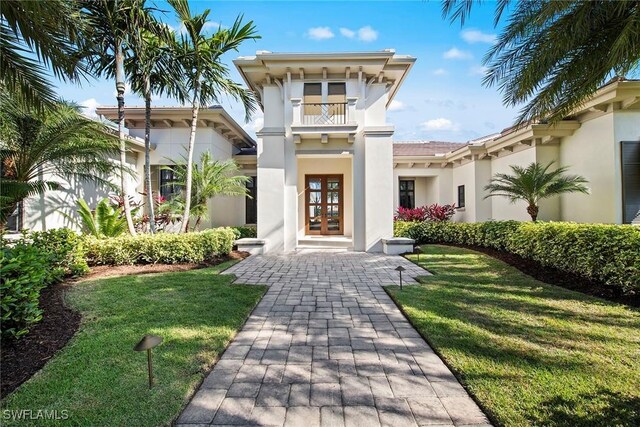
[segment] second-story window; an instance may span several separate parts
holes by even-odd
[[[319,117],[321,113],[322,95],[322,87],[321,83],[304,83],[304,97],[303,101],[304,105],[304,113],[305,117],[311,117],[309,118]]]
[[[331,124],[342,124],[346,123],[346,87],[345,83],[328,83],[327,109],[328,113],[331,118]]]

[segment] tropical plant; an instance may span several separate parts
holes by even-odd
[[[394,219],[396,221],[426,221],[426,214],[425,207],[423,206],[421,207],[411,208],[399,207],[396,212]]]
[[[216,196],[244,196],[248,194],[246,184],[251,178],[241,175],[237,165],[233,159],[221,161],[214,160],[208,151],[201,154],[200,165],[191,165],[191,176],[193,187],[191,194],[191,215],[196,219],[193,229],[196,230],[202,219],[207,217],[208,212],[207,201]],[[187,160],[172,168],[175,174],[177,184],[184,186],[189,178]],[[184,203],[186,192],[177,196],[174,203]],[[184,220],[185,224],[189,225],[189,218]]]
[[[451,220],[451,219],[455,213],[456,206],[453,204],[445,205],[434,204],[425,206],[425,214],[428,221],[437,222],[442,222]]]
[[[78,44],[80,40],[78,34],[83,25],[78,13],[79,3],[69,0],[25,1],[6,0],[1,3],[0,13],[0,87],[14,94],[15,98],[30,107],[42,110],[42,107],[54,107],[57,99],[53,86],[46,77],[49,68],[56,77],[62,80],[77,82],[86,74],[85,64],[80,59]]]
[[[539,209],[538,202],[543,199],[565,193],[578,192],[588,194],[589,190],[585,184],[589,181],[578,175],[566,175],[568,167],[560,167],[552,171],[548,171],[554,162],[545,165],[535,162],[525,167],[511,165],[512,174],[499,173],[494,175],[490,183],[483,188],[490,193],[485,198],[496,196],[506,197],[513,203],[519,200],[527,202],[527,212],[535,223],[538,217]]]
[[[205,33],[209,20],[210,8],[201,13],[193,16],[187,0],[168,0],[176,13],[184,31],[180,33],[180,37],[173,45],[173,53],[175,60],[180,66],[184,79],[174,83],[183,86],[185,90],[173,91],[182,103],[189,102],[192,110],[185,182],[185,199],[183,232],[188,230],[188,220],[191,216],[193,155],[199,108],[213,102],[219,103],[219,96],[224,93],[241,102],[245,109],[247,122],[256,108],[256,103],[252,93],[230,79],[228,67],[221,60],[222,55],[230,51],[236,51],[241,43],[247,40],[260,38],[256,33],[253,21],[243,24],[241,16],[237,17],[231,28],[219,28],[216,33],[208,37]]]
[[[49,190],[61,189],[63,185],[58,178],[69,179],[74,178],[111,188],[112,184],[108,180],[109,176],[115,172],[116,166],[108,157],[117,155],[117,140],[105,131],[104,125],[89,119],[80,114],[77,106],[65,103],[58,103],[53,108],[38,112],[15,101],[10,95],[3,93],[0,97],[0,161],[2,184],[0,188],[0,228],[4,227],[9,216],[15,211],[16,207],[20,207],[19,227],[22,226],[23,200],[30,196],[42,194]]]
[[[103,198],[96,206],[96,210],[91,210],[86,201],[82,199],[78,200],[78,206],[77,213],[81,220],[80,224],[82,229],[83,233],[91,235],[98,238],[109,237],[115,237],[124,233],[127,229],[126,218],[122,217],[122,212],[111,205],[109,199]]]
[[[180,69],[176,66],[176,62],[171,60],[169,45],[170,41],[175,39],[175,35],[169,27],[151,19],[147,29],[143,27],[136,28],[130,37],[131,54],[125,61],[125,69],[133,91],[141,95],[145,101],[145,130],[144,134],[145,146],[145,156],[144,179],[146,189],[148,212],[147,218],[155,218],[155,202],[152,190],[151,177],[150,150],[151,110],[152,93],[162,94],[174,90],[183,90],[182,86],[171,83],[180,80]],[[151,234],[156,233],[156,221],[148,221]]]
[[[126,160],[126,144],[124,131],[125,105],[125,74],[124,65],[125,53],[130,47],[132,39],[139,28],[148,28],[153,19],[149,8],[145,7],[145,0],[83,0],[83,16],[87,23],[86,31],[84,35],[87,39],[86,48],[84,54],[89,58],[91,68],[96,74],[114,78],[116,87],[118,110],[118,133],[120,144],[120,184],[124,202],[124,210],[129,232],[134,236],[136,233],[132,216],[125,176]]]
[[[580,0],[564,1],[547,0],[512,2],[508,0],[499,0],[496,5],[494,25],[498,24],[510,4],[514,5],[506,25],[484,58],[488,70],[483,83],[488,86],[497,85],[503,93],[505,105],[514,106],[527,101],[518,118],[518,124],[533,120],[547,120],[554,122],[563,119],[581,104],[609,79],[636,73],[640,64],[640,4],[636,1],[584,1]],[[464,24],[475,2],[467,0],[443,0],[443,15]]]

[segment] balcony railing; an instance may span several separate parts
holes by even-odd
[[[305,125],[334,125],[347,124],[347,103],[302,103],[303,113],[303,118],[302,123]]]

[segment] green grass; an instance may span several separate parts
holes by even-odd
[[[2,409],[68,410],[69,419],[56,422],[33,422],[42,425],[123,426],[145,426],[168,425],[179,412],[209,367],[241,326],[266,289],[260,286],[231,285],[232,277],[219,275],[220,271],[230,264],[226,263],[216,267],[185,272],[119,277],[80,283],[74,286],[68,296],[71,305],[82,312],[83,322],[75,337],[38,373],[2,402]],[[146,332],[164,337],[164,342],[153,351],[156,386],[148,390],[146,354],[132,351],[133,347]],[[2,425],[13,425],[3,418]]]
[[[449,365],[497,423],[506,426],[640,426],[640,314],[637,310],[543,283],[494,258],[466,249],[431,245],[424,246],[419,264],[435,274],[421,278],[422,285],[400,289],[392,285],[386,289],[405,312],[411,321]],[[417,263],[416,254],[409,259]]]

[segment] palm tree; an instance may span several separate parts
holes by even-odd
[[[141,95],[145,101],[145,168],[144,177],[147,196],[147,203],[150,222],[150,230],[152,234],[156,232],[155,215],[154,208],[155,202],[153,196],[151,182],[150,147],[151,113],[151,102],[152,92],[161,94],[173,90],[180,90],[182,86],[171,83],[180,80],[179,69],[171,59],[169,54],[168,43],[175,38],[175,34],[165,25],[151,20],[149,28],[137,27],[131,35],[130,43],[132,55],[125,60],[125,67],[133,91]]]
[[[491,47],[483,61],[489,68],[483,83],[487,86],[497,85],[503,93],[503,103],[513,106],[526,102],[517,120],[518,124],[536,120],[546,120],[553,122],[563,119],[613,77],[622,77],[637,70],[640,63],[640,4],[636,1],[563,1],[547,0],[512,2],[508,0],[499,0],[496,5],[495,25],[500,21],[510,3],[514,5],[506,25],[499,36],[496,44]],[[475,2],[467,0],[444,0],[443,5],[443,15],[464,24]]]
[[[242,16],[237,17],[232,27],[227,29],[220,29],[208,38],[205,33],[208,21],[209,9],[198,15],[192,15],[187,0],[169,0],[170,5],[174,8],[184,30],[174,45],[175,60],[180,64],[185,80],[179,83],[183,84],[189,97],[177,96],[182,102],[190,102],[192,108],[190,137],[188,146],[187,163],[185,182],[185,202],[183,231],[187,232],[191,205],[193,155],[199,108],[212,102],[219,102],[219,96],[224,93],[241,102],[245,109],[247,122],[257,106],[253,94],[230,79],[228,67],[220,61],[223,54],[238,48],[241,43],[247,40],[261,38],[257,35],[252,21],[242,25]]]
[[[113,207],[110,203],[109,199],[105,198],[98,202],[94,211],[90,209],[86,201],[82,199],[78,200],[78,207],[77,212],[81,220],[79,223],[84,233],[98,238],[109,237],[116,237],[124,233],[127,229],[126,218],[121,217],[121,211]]]
[[[86,67],[79,54],[79,44],[81,40],[78,35],[83,25],[78,13],[79,3],[71,0],[13,1],[3,1],[0,10],[0,85],[13,94],[16,101],[20,100],[30,107],[39,109],[55,106],[56,97],[54,88],[47,79],[48,67],[57,78],[68,81],[79,82],[86,74]]]
[[[561,167],[553,171],[548,171],[554,162],[545,165],[535,162],[525,168],[515,165],[510,166],[513,174],[498,173],[491,179],[490,183],[483,189],[491,193],[484,197],[503,196],[509,198],[512,204],[521,199],[527,202],[527,212],[535,223],[539,210],[538,202],[542,199],[565,193],[578,192],[588,194],[589,190],[585,185],[588,181],[583,177],[576,175],[565,175],[568,167]]]
[[[201,154],[200,166],[192,165],[191,176],[193,187],[191,195],[191,215],[196,218],[193,230],[198,227],[202,219],[207,217],[208,209],[207,204],[208,200],[216,196],[246,196],[248,192],[245,184],[251,179],[241,174],[238,166],[233,159],[222,161],[214,160],[208,151]],[[185,161],[172,168],[175,174],[177,184],[185,187],[189,176],[187,162]],[[186,201],[186,193],[178,196],[178,203]],[[189,218],[183,218],[188,230]]]
[[[126,149],[124,130],[125,102],[124,98],[125,88],[124,61],[126,52],[129,47],[132,35],[140,28],[147,28],[151,19],[150,9],[145,7],[145,0],[84,0],[83,5],[83,10],[87,25],[85,36],[90,40],[87,44],[86,53],[90,58],[92,68],[97,74],[115,78],[118,108],[118,132],[120,143],[120,173],[121,191],[124,202],[124,210],[129,231],[132,235],[136,234],[131,211],[125,177]]]
[[[111,187],[107,179],[117,168],[109,158],[116,155],[118,148],[117,140],[107,133],[103,125],[81,115],[77,106],[65,103],[59,103],[55,106],[40,112],[26,107],[20,102],[14,102],[11,96],[4,93],[1,98],[0,107],[0,160],[2,184],[0,190],[0,229],[4,227],[9,216],[19,207],[19,226],[22,226],[23,202],[25,198],[61,188],[61,184],[53,178],[75,178]]]

